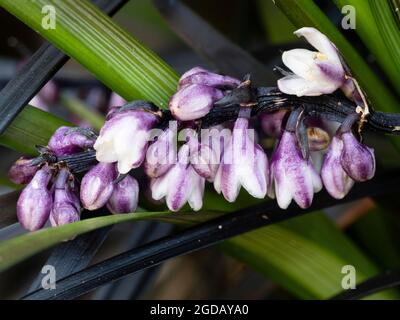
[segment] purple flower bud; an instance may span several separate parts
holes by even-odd
[[[125,178],[114,186],[113,192],[107,204],[107,208],[114,214],[125,213],[131,213],[135,211],[138,205],[139,187],[138,182],[134,178],[130,176],[126,176]]]
[[[262,113],[260,116],[261,127],[265,133],[266,134],[274,138],[278,138],[281,136],[282,132],[282,123],[288,111],[282,110],[278,111],[277,111],[270,113]]]
[[[73,190],[68,181],[69,176],[69,172],[65,169],[61,169],[56,179],[54,187],[54,200],[52,209],[50,215],[50,221],[52,226],[60,226],[66,224],[72,223],[80,220],[80,216],[81,208],[78,196],[76,194]]]
[[[38,93],[39,95],[46,103],[51,105],[52,104],[56,103],[59,97],[59,92],[57,84],[52,80],[49,80]]]
[[[180,148],[178,155],[178,162],[164,175],[151,181],[152,198],[155,200],[160,200],[165,198],[168,208],[172,211],[177,211],[182,208],[185,203],[188,202],[191,208],[195,211],[201,210],[205,183],[205,179],[197,174],[193,168],[189,163],[189,156],[190,150],[189,146],[186,144]]]
[[[351,132],[344,132],[341,136],[344,146],[341,158],[341,163],[343,168],[348,175],[357,182],[361,182],[369,180],[374,176],[375,172],[375,161],[374,150],[360,143],[356,138]]]
[[[158,136],[157,140],[151,144],[148,148],[146,158],[144,164],[144,169],[147,175],[152,178],[156,178],[161,176],[165,174],[176,162],[177,154],[177,148],[176,131],[168,127],[162,134]],[[176,121],[174,121],[174,125],[176,128]]]
[[[219,167],[219,157],[215,151],[207,145],[203,144],[199,144],[191,150],[190,160],[191,165],[198,175],[205,178],[210,182],[213,182]]]
[[[32,180],[22,191],[17,203],[17,214],[20,224],[26,229],[32,231],[38,230],[44,226],[49,217],[52,206],[52,195],[48,188],[48,184],[52,176],[49,166],[44,166],[42,169],[38,170]]]
[[[278,204],[282,209],[286,209],[293,199],[301,208],[308,208],[312,202],[314,193],[319,192],[322,188],[322,182],[311,161],[304,159],[294,132],[284,131],[280,141],[271,159],[271,177],[274,182],[276,196]]]
[[[223,76],[198,67],[195,67],[182,75],[179,82],[179,89],[180,89],[188,85],[195,84],[199,84],[221,89],[228,88],[235,88],[240,84],[240,80],[227,76]]]
[[[110,198],[114,188],[113,182],[117,177],[117,173],[115,169],[115,165],[111,163],[103,163],[101,162],[86,173],[82,180],[80,190],[80,198],[83,205],[85,209],[91,210],[95,210],[100,208],[104,206]]]
[[[345,197],[350,190],[354,184],[354,180],[349,177],[347,173],[343,169],[341,163],[341,159],[343,148],[343,142],[339,137],[335,136],[332,140],[324,159],[321,171],[321,177],[324,185],[329,194],[333,197],[337,199],[341,199]]]
[[[215,102],[223,97],[222,91],[209,86],[197,84],[192,84],[181,89],[171,97],[169,104],[169,108],[175,118],[183,121],[194,120],[205,116],[212,108]]]
[[[251,139],[251,133],[254,133],[249,128],[249,119],[240,117],[236,121],[233,130],[232,137],[225,147],[223,157],[214,181],[214,186],[217,192],[222,193],[227,201],[234,202],[238,196],[241,186],[245,188],[249,194],[256,198],[264,198],[267,194],[269,175],[268,160],[266,155],[262,148],[254,142],[254,135]]]
[[[69,155],[83,150],[92,147],[94,143],[94,135],[90,136],[82,131],[81,128],[76,128],[64,126],[59,128],[58,128],[49,141],[48,144],[49,149],[54,152],[55,155],[60,156],[65,155]]]
[[[118,162],[118,171],[122,174],[128,173],[133,168],[139,167],[142,163],[145,157],[150,136],[150,131],[157,124],[159,120],[158,116],[149,112],[136,110],[132,110],[117,114],[105,123],[100,132],[100,134],[94,145],[96,152],[96,157],[98,161],[107,163]]]
[[[34,165],[32,165],[32,159],[24,158],[26,157],[22,157],[16,161],[11,167],[8,172],[8,176],[10,180],[14,183],[19,184],[26,184],[30,182],[37,171],[38,167]]]

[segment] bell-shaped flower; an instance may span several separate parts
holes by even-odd
[[[26,184],[30,182],[38,170],[38,167],[32,163],[32,159],[24,158],[26,157],[22,157],[16,161],[11,167],[8,172],[8,177],[13,183],[18,184]]]
[[[69,155],[93,147],[96,136],[91,130],[83,128],[62,126],[56,130],[50,139],[48,143],[48,147],[54,154],[58,156]]]
[[[65,169],[61,169],[57,176],[54,186],[54,199],[52,209],[50,215],[50,221],[52,226],[60,226],[66,224],[72,223],[80,220],[81,207],[79,199],[73,188],[68,180],[70,173]]]
[[[352,179],[358,182],[361,182],[369,180],[374,176],[376,167],[374,151],[373,149],[366,146],[358,141],[354,135],[350,131],[342,134],[341,138],[343,142],[343,150],[341,158],[341,163],[344,170]]]
[[[341,163],[341,158],[343,150],[343,142],[338,136],[334,136],[330,144],[329,148],[324,158],[322,167],[321,172],[321,177],[325,188],[329,194],[333,197],[337,199],[341,199],[345,197],[350,190],[354,184],[354,181],[344,170]]]
[[[278,81],[278,87],[283,93],[300,96],[315,96],[332,93],[341,87],[345,82],[345,71],[343,66],[337,49],[333,43],[323,34],[315,28],[306,27],[299,29],[294,33],[298,36],[304,36],[311,45],[318,50],[317,52],[304,49],[295,49],[284,52],[282,56],[283,63],[294,73],[292,75],[288,75]]]
[[[173,116],[177,119],[183,121],[195,120],[204,116],[211,110],[215,102],[219,100],[224,96],[222,91],[216,88],[200,84],[192,84],[184,87],[176,92],[171,98],[169,104],[169,108]]]
[[[107,204],[107,208],[114,214],[127,213],[131,213],[135,211],[137,207],[138,203],[139,191],[139,187],[138,183],[135,178],[128,175],[120,181],[114,185],[114,188],[110,198],[109,199]]]
[[[254,130],[249,129],[249,119],[245,117],[239,117],[236,121],[232,132],[232,136],[225,146],[223,155],[214,182],[214,186],[217,192],[222,193],[226,200],[233,203],[236,199],[242,186],[246,189],[249,194],[256,198],[264,198],[267,193],[269,178],[268,158],[262,148],[254,141]]]
[[[28,185],[23,190],[21,193],[17,203],[17,216],[20,223],[24,228],[30,231],[38,230],[44,226],[49,217],[53,202],[51,193],[49,190],[48,185],[51,179],[52,175],[50,168],[47,165],[38,170]]]
[[[133,168],[139,167],[142,163],[145,157],[150,136],[150,131],[159,122],[159,118],[155,113],[139,110],[131,110],[123,112],[119,112],[110,119],[106,121],[105,125],[101,129],[100,134],[94,145],[96,152],[96,157],[98,161],[107,163],[118,162],[118,171],[122,174],[128,173]]]
[[[114,164],[110,163],[104,163],[100,162],[95,166],[88,171],[82,179],[80,189],[80,197],[83,207],[89,210],[96,210],[104,206],[108,201],[111,196],[114,189],[114,181],[117,177],[117,173]]]
[[[293,199],[301,208],[308,208],[311,204],[313,199],[314,193],[319,192],[322,188],[322,182],[311,161],[304,158],[299,146],[295,132],[284,131],[279,143],[272,157],[270,169],[272,178],[275,188],[275,193],[279,208],[286,209]]]
[[[177,211],[183,207],[188,202],[190,206],[194,211],[200,210],[202,206],[205,182],[205,178],[198,175],[191,165],[189,160],[190,154],[190,149],[188,144],[184,144],[179,150],[177,163],[164,175],[151,181],[151,186],[152,198],[155,200],[160,200],[165,198],[166,204],[171,211]]]

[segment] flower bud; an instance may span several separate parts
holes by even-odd
[[[100,162],[86,173],[82,180],[80,190],[80,198],[84,208],[91,210],[95,210],[100,208],[104,206],[110,198],[114,188],[113,182],[117,177],[117,173],[115,169],[115,165],[111,163],[104,163]]]
[[[335,136],[332,140],[324,159],[321,171],[321,177],[324,185],[329,194],[333,197],[337,199],[341,199],[345,197],[350,190],[354,184],[354,180],[349,177],[347,173],[343,169],[341,163],[341,159],[343,148],[343,142],[339,137]]]
[[[52,208],[50,215],[50,221],[52,226],[60,226],[66,224],[72,223],[80,220],[80,216],[81,208],[78,196],[74,192],[68,181],[69,177],[69,172],[65,169],[61,169],[56,179],[54,187],[54,200]]]
[[[81,128],[77,128],[62,126],[56,130],[56,131],[49,140],[48,145],[49,149],[54,152],[56,156],[68,155],[79,152],[92,147],[94,143],[95,135],[93,134],[89,134],[89,131]]]
[[[215,102],[222,98],[223,94],[221,90],[209,86],[198,84],[192,84],[181,89],[171,97],[169,104],[169,108],[175,118],[184,121],[194,120],[204,116],[211,110]]]
[[[144,164],[144,169],[147,175],[152,178],[156,178],[161,176],[165,174],[176,162],[177,154],[177,143],[175,131],[170,128],[168,128],[158,136],[156,141],[151,144],[148,148],[146,158]],[[177,122],[174,122],[175,127]]]
[[[34,165],[32,165],[32,159],[24,158],[26,157],[22,157],[16,161],[11,167],[8,172],[8,176],[11,181],[16,184],[26,184],[30,182],[37,171],[38,167]]]
[[[350,132],[344,132],[341,137],[344,145],[342,154],[341,159],[341,163],[344,170],[351,178],[358,182],[361,182],[369,180],[374,176],[375,172],[375,159],[374,150],[364,145],[358,141],[354,135]]]
[[[114,189],[110,198],[107,203],[107,207],[111,212],[115,214],[124,213],[131,213],[135,211],[137,207],[138,203],[139,191],[139,187],[138,183],[135,178],[128,175],[121,181],[114,185]]]
[[[52,176],[49,166],[44,166],[42,169],[38,170],[30,182],[21,193],[17,203],[17,216],[20,223],[24,228],[30,231],[38,230],[44,226],[49,217],[52,206],[52,195],[48,188],[49,182]]]
[[[118,162],[118,171],[122,174],[128,173],[132,168],[136,168],[141,165],[145,157],[150,136],[150,131],[157,124],[159,120],[158,116],[150,112],[138,110],[131,110],[115,114],[109,119],[102,128],[98,137],[94,145],[96,152],[96,157],[98,161],[107,163]]]
[[[237,79],[227,76],[220,75],[201,68],[199,67],[195,67],[182,75],[179,82],[179,89],[192,84],[199,84],[221,89],[228,88],[233,88],[237,87],[241,82]]]

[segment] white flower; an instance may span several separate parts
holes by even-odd
[[[316,96],[324,94],[329,94],[335,91],[343,85],[345,81],[345,72],[337,49],[333,43],[323,34],[314,28],[306,27],[296,31],[295,35],[299,36],[304,36],[311,45],[318,50],[317,52],[304,49],[294,49],[283,53],[282,58],[283,62],[294,74],[286,76],[278,81],[278,87],[283,93],[301,96]]]

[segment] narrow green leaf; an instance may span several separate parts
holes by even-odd
[[[58,243],[72,238],[78,235],[110,225],[123,222],[142,220],[145,218],[155,217],[170,214],[169,212],[139,212],[135,213],[129,214],[112,215],[84,220],[74,223],[57,227],[44,229],[34,232],[30,232],[25,234],[0,243],[0,272],[33,255],[53,246]]]
[[[337,228],[324,214],[316,212],[274,225],[262,228],[231,239],[222,244],[223,249],[235,257],[248,263],[263,274],[279,283],[298,297],[305,299],[327,299],[343,290],[341,283],[346,274],[342,274],[342,268],[347,265],[355,266],[357,284],[379,273],[379,269],[343,234]],[[400,297],[394,293],[379,293],[371,297],[378,299],[394,299]]]
[[[95,110],[92,110],[80,100],[76,98],[63,94],[65,95],[61,95],[61,101],[64,106],[81,119],[86,121],[95,129],[100,130],[103,125],[105,120],[104,116]]]
[[[113,22],[109,17],[104,14],[95,6],[86,0],[74,1],[40,0],[33,1],[29,0],[0,0],[0,5],[39,33],[63,51],[78,61],[109,87],[127,100],[143,99],[150,100],[161,107],[166,107],[169,98],[176,90],[177,74],[165,63],[152,52]],[[47,5],[52,5],[56,11],[56,29],[43,29],[42,24],[43,15],[42,8]]]
[[[389,112],[395,112],[399,110],[399,103],[391,92],[386,88],[382,82],[373,72],[363,58],[336,28],[327,17],[312,0],[274,0],[278,7],[283,11],[296,27],[315,27],[328,36],[335,44],[339,49],[352,70],[355,76],[377,109]]]
[[[71,124],[51,114],[33,107],[27,106],[17,117],[2,135],[0,135],[0,144],[7,147],[26,154],[33,155],[37,154],[35,147],[37,145],[46,145],[50,137],[58,127],[67,125],[71,125]]]
[[[400,87],[398,84],[400,81],[400,33],[389,3],[387,0],[335,0],[338,7],[341,8],[346,5],[350,5],[354,7],[356,11],[356,27],[355,31],[359,34],[364,43],[376,58],[378,62],[392,82],[395,89],[400,95]]]

